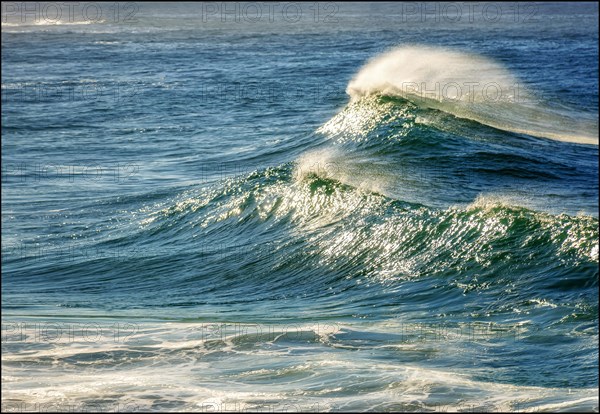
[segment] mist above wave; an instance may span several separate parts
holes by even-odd
[[[376,94],[402,97],[420,105],[444,111],[458,117],[470,119],[503,130],[562,141],[598,145],[598,127],[597,114],[582,113],[561,104],[551,105],[538,97],[503,65],[488,58],[465,52],[439,47],[414,45],[399,47],[376,57],[366,64],[349,83],[346,90],[353,102],[366,96]]]

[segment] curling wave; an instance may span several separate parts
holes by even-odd
[[[353,101],[367,95],[377,94],[402,97],[420,105],[440,110],[462,118],[466,118],[502,130],[562,141],[598,145],[598,125],[597,114],[585,114],[560,104],[552,104],[539,98],[526,85],[500,64],[490,59],[472,54],[439,47],[423,46],[403,46],[378,56],[366,64],[349,83],[347,91]]]

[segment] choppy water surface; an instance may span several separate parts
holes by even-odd
[[[229,15],[220,3],[171,4],[95,3],[103,17],[76,14],[55,21],[41,5],[37,20],[3,4],[2,29],[2,405],[8,411],[64,409],[187,411],[333,411],[342,410],[457,411],[598,410],[598,9],[596,4],[501,4],[445,9],[439,4],[280,3],[277,7],[232,3]]]

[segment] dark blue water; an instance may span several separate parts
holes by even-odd
[[[188,410],[323,410],[598,410],[598,4],[461,4],[405,4],[281,3],[277,6],[209,3],[187,4],[95,3],[102,16],[77,9],[55,21],[43,4],[26,16],[11,2],[2,9],[2,321],[3,409]]]

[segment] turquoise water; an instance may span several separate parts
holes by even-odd
[[[38,19],[2,4],[2,405],[6,411],[81,409],[111,411],[386,411],[598,411],[598,9],[596,4],[500,4],[480,9],[444,9],[438,4],[281,3],[277,6],[207,3],[190,4],[94,3],[104,13],[96,19],[76,9],[58,22],[40,5]]]

